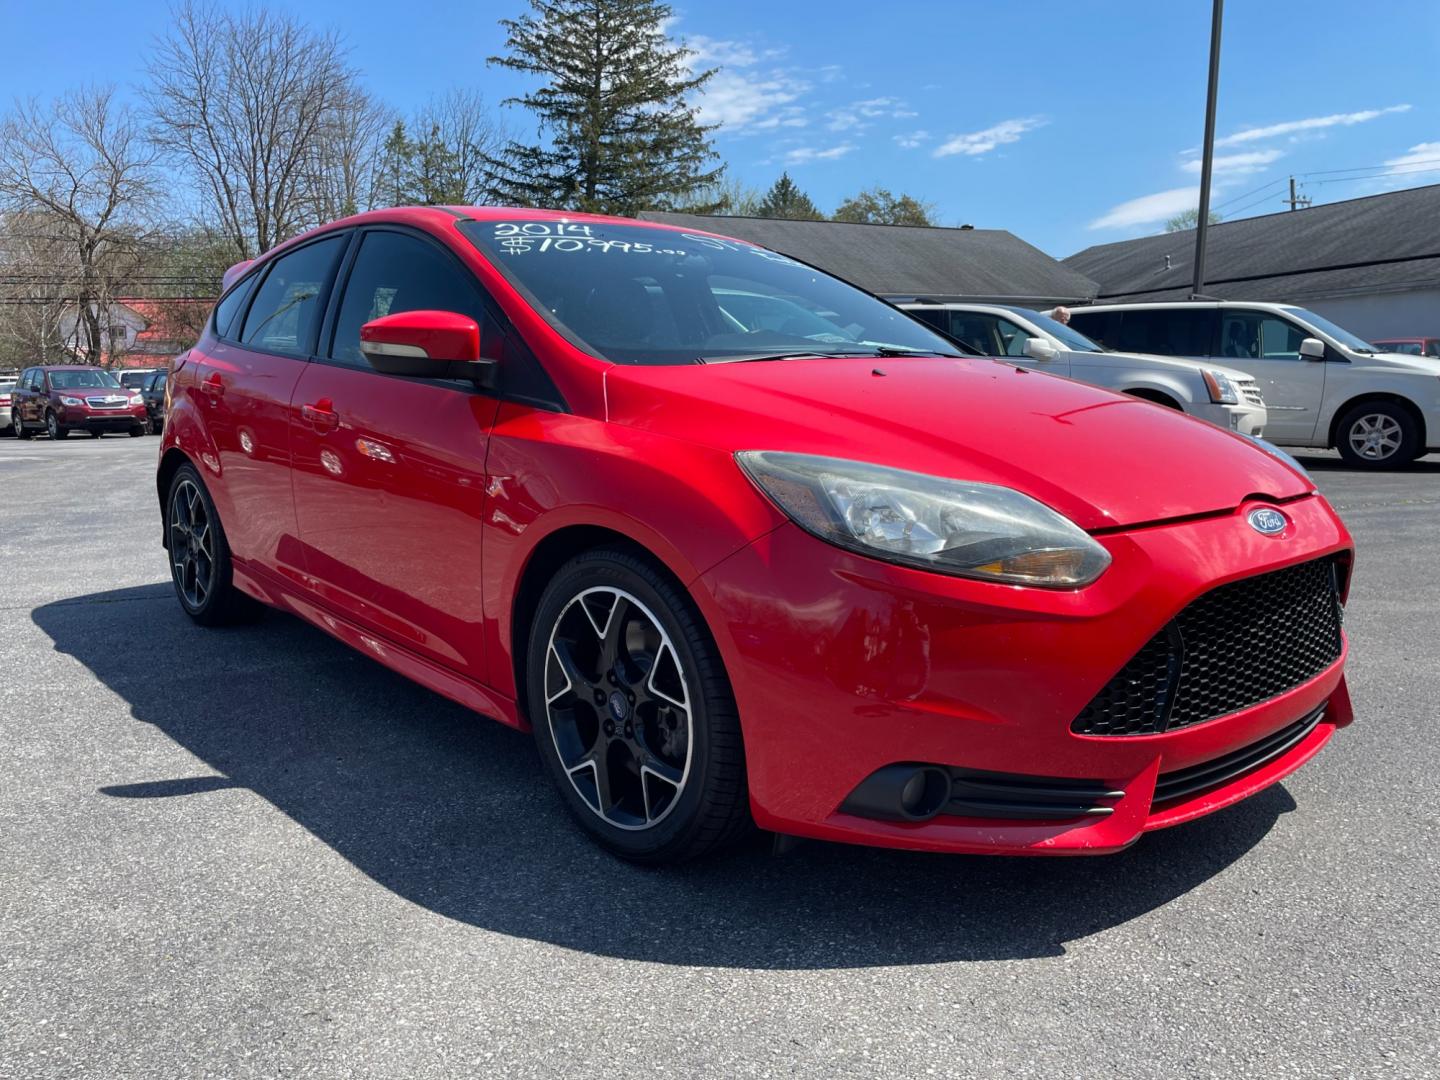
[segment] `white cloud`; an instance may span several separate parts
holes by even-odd
[[[1214,175],[1244,175],[1262,171],[1267,166],[1283,156],[1283,150],[1263,150],[1215,156],[1212,163]],[[1201,161],[1198,157],[1184,161],[1181,166],[1183,171],[1199,175],[1201,171]]]
[[[1390,107],[1310,118],[1245,129],[1215,141],[1215,147],[1227,147],[1280,136],[1314,131],[1325,128],[1351,126],[1369,121],[1384,115],[1409,111],[1412,105],[1402,104]]]
[[[1198,205],[1198,187],[1188,186],[1158,192],[1127,201],[1116,206],[1090,224],[1087,228],[1094,229],[1119,228],[1147,224],[1164,220],[1186,210],[1193,209]]]
[[[857,145],[847,142],[823,149],[812,147],[800,147],[787,151],[783,159],[784,163],[788,165],[798,165],[823,160],[833,160],[844,156],[857,149]]]
[[[978,156],[990,152],[999,146],[1016,142],[1027,132],[1044,125],[1046,121],[1040,117],[1008,119],[981,131],[951,136],[932,153],[936,158],[955,155]]]
[[[696,53],[689,61],[690,69],[719,68],[694,98],[701,123],[718,125],[733,134],[804,126],[807,122],[802,106],[793,104],[811,89],[810,81],[780,67],[767,67],[783,55],[783,50],[758,47],[745,42],[694,35],[686,38],[686,44]]]
[[[881,118],[910,118],[918,115],[901,100],[891,97],[877,97],[856,102],[831,110],[828,114],[827,129],[833,131],[862,131],[868,128],[874,120]]]
[[[1402,174],[1417,171],[1426,166],[1440,167],[1440,142],[1427,142],[1414,145],[1403,155],[1384,161],[1391,174]]]
[[[928,131],[922,129],[914,131],[895,135],[892,140],[902,149],[914,149],[929,141],[932,136]]]

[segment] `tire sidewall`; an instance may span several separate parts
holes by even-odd
[[[527,708],[537,747],[570,813],[588,833],[617,854],[634,859],[663,858],[667,852],[684,846],[697,825],[696,821],[710,777],[710,716],[712,705],[704,692],[698,648],[714,649],[713,644],[692,642],[673,611],[676,601],[688,603],[657,576],[638,572],[622,554],[599,550],[577,557],[560,570],[543,593],[531,629],[526,658]],[[690,772],[677,802],[661,822],[645,830],[625,830],[603,821],[577,792],[563,766],[552,735],[544,699],[545,665],[550,637],[557,620],[572,599],[582,591],[597,587],[614,587],[630,593],[649,609],[671,640],[685,673],[691,705],[690,730],[691,752]],[[692,621],[700,618],[691,610]]]
[[[193,607],[185,597],[176,576],[174,556],[167,546],[167,559],[170,565],[172,585],[177,599],[187,615],[199,622],[204,623],[217,619],[218,609],[230,587],[231,570],[228,547],[220,520],[208,491],[194,465],[186,463],[179,466],[172,477],[165,504],[164,529],[168,545],[174,500],[182,482],[189,480],[198,491],[214,533],[215,561],[213,581],[203,604]]]
[[[1418,427],[1414,419],[1405,408],[1386,402],[1372,402],[1352,407],[1343,415],[1338,430],[1337,449],[1346,463],[1355,467],[1374,470],[1394,469],[1409,464],[1422,453]],[[1355,452],[1350,443],[1350,431],[1360,419],[1369,415],[1385,415],[1395,420],[1401,429],[1401,444],[1398,450],[1387,458],[1378,460],[1366,458]]]

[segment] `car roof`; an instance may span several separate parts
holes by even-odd
[[[1264,301],[1198,300],[1185,300],[1073,305],[1069,308],[1072,314],[1095,311],[1144,310],[1174,310],[1187,308],[1206,309],[1233,308],[1290,311],[1296,310],[1298,305]]]
[[[103,371],[107,370],[96,365],[77,365],[55,364],[53,365],[35,365],[42,371],[68,371],[87,370]]]

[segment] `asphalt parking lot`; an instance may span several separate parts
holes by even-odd
[[[1248,802],[1105,859],[1009,860],[915,855],[809,843],[777,858],[761,841],[716,861],[663,872],[632,868],[596,851],[565,819],[526,737],[478,719],[285,615],[222,633],[193,628],[173,600],[162,552],[152,474],[158,439],[0,443],[0,1077],[259,1076],[888,1076],[1421,1077],[1440,1071],[1440,573],[1440,456],[1399,474],[1357,475],[1326,454],[1305,459],[1357,537],[1360,558],[1347,620],[1356,721],[1301,773]]]

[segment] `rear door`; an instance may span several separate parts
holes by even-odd
[[[373,319],[410,310],[442,310],[468,315],[481,326],[483,355],[496,356],[504,334],[496,312],[469,270],[437,240],[410,230],[380,226],[363,231],[334,304],[328,341],[300,379],[292,414],[295,497],[307,573],[327,605],[380,635],[481,681],[484,677],[481,542],[487,446],[499,399],[466,381],[411,378],[379,374],[367,364],[359,349],[360,326]]]
[[[216,338],[208,339],[190,353],[197,372],[186,386],[204,419],[218,459],[217,475],[207,478],[224,522],[229,545],[236,560],[298,580],[301,571],[291,477],[290,412],[292,394],[314,348],[334,275],[352,234],[348,231],[318,238],[276,258],[259,272],[264,276],[244,295],[249,304],[239,313],[223,302],[217,307]]]
[[[1220,360],[1227,366],[1250,372],[1258,381],[1264,397],[1268,415],[1265,432],[1267,438],[1282,443],[1305,443],[1313,438],[1324,395],[1327,365],[1324,360],[1311,360],[1299,354],[1300,343],[1311,334],[1292,322],[1269,312],[1224,308],[1220,310],[1219,345]]]

